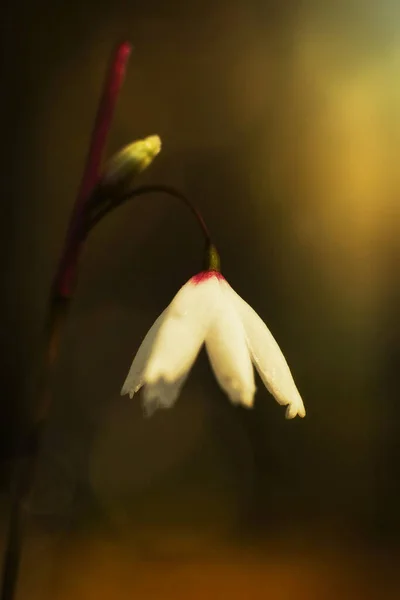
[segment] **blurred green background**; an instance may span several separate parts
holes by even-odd
[[[219,248],[225,277],[265,320],[284,351],[306,405],[307,417],[289,422],[259,381],[254,411],[233,408],[218,387],[202,353],[175,408],[144,421],[139,401],[118,395],[141,338],[181,285],[201,266],[203,242],[189,213],[172,199],[147,196],[116,211],[92,234],[82,261],[78,292],[66,331],[54,387],[54,405],[42,452],[32,509],[35,523],[58,523],[46,539],[70,539],[69,535],[112,536],[114,551],[126,544],[140,556],[186,555],[218,548],[244,548],[248,543],[268,545],[278,538],[283,548],[301,548],[307,542],[348,548],[350,538],[379,556],[381,549],[398,545],[400,532],[399,501],[400,420],[398,416],[400,352],[399,291],[400,6],[391,1],[233,0],[173,2],[61,2],[57,0],[23,1],[5,6],[2,22],[1,164],[2,320],[1,470],[5,520],[14,438],[31,398],[32,373],[42,329],[48,291],[79,182],[105,71],[115,43],[128,38],[134,47],[109,142],[109,155],[133,139],[160,134],[164,148],[141,182],[172,184],[184,191],[201,210]],[[140,591],[138,598],[164,598],[168,592]],[[36,569],[28,561],[22,572],[27,581]],[[303,598],[290,589],[287,596],[275,592],[274,598]],[[103,598],[113,598],[112,585],[102,587]],[[225,582],[232,576],[221,573],[217,581]],[[188,587],[183,597],[198,597]],[[305,597],[314,598],[306,583]]]

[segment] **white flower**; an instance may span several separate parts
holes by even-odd
[[[144,339],[135,357],[121,392],[132,397],[144,385],[144,407],[147,414],[151,414],[158,408],[169,408],[174,404],[203,344],[206,348],[215,375],[221,387],[233,403],[252,408],[255,390],[253,363],[265,385],[280,405],[287,405],[286,418],[305,417],[305,408],[286,361],[277,343],[265,324],[257,314],[231,287],[218,271],[203,271],[190,279],[179,291],[170,304],[158,318]]]

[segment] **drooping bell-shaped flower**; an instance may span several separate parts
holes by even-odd
[[[135,357],[121,392],[132,397],[143,386],[144,407],[147,414],[151,414],[158,408],[170,408],[174,403],[204,343],[217,381],[232,402],[249,408],[253,406],[255,390],[253,363],[263,382],[279,404],[287,406],[286,418],[305,417],[305,408],[287,363],[277,343],[261,318],[231,287],[218,270],[206,270],[192,277],[179,291],[170,304],[158,318],[144,339]]]

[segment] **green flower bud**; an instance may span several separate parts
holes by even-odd
[[[159,153],[161,149],[161,140],[159,136],[154,135],[141,140],[133,142],[123,148],[112,157],[106,164],[101,180],[100,185],[120,190],[126,189],[135,177],[147,168]]]

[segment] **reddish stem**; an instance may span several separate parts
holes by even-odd
[[[123,81],[131,47],[127,41],[118,46],[106,78],[96,117],[85,167],[79,190],[72,213],[62,254],[53,283],[53,287],[48,310],[44,353],[37,404],[33,408],[33,415],[27,432],[22,432],[17,454],[17,462],[13,479],[12,501],[9,528],[5,543],[3,575],[0,591],[0,600],[14,600],[16,592],[25,526],[26,514],[25,502],[31,492],[43,423],[45,423],[51,403],[51,381],[53,366],[57,356],[61,332],[67,316],[71,298],[74,288],[76,269],[81,247],[81,228],[86,203],[99,177],[102,157],[116,104]]]
[[[64,247],[53,284],[53,295],[66,298],[72,296],[74,290],[76,270],[81,248],[80,235],[84,206],[99,178],[101,163],[112,119],[124,77],[131,50],[130,42],[123,42],[118,46],[114,55],[105,81],[101,98],[99,104],[83,175],[69,224]]]

